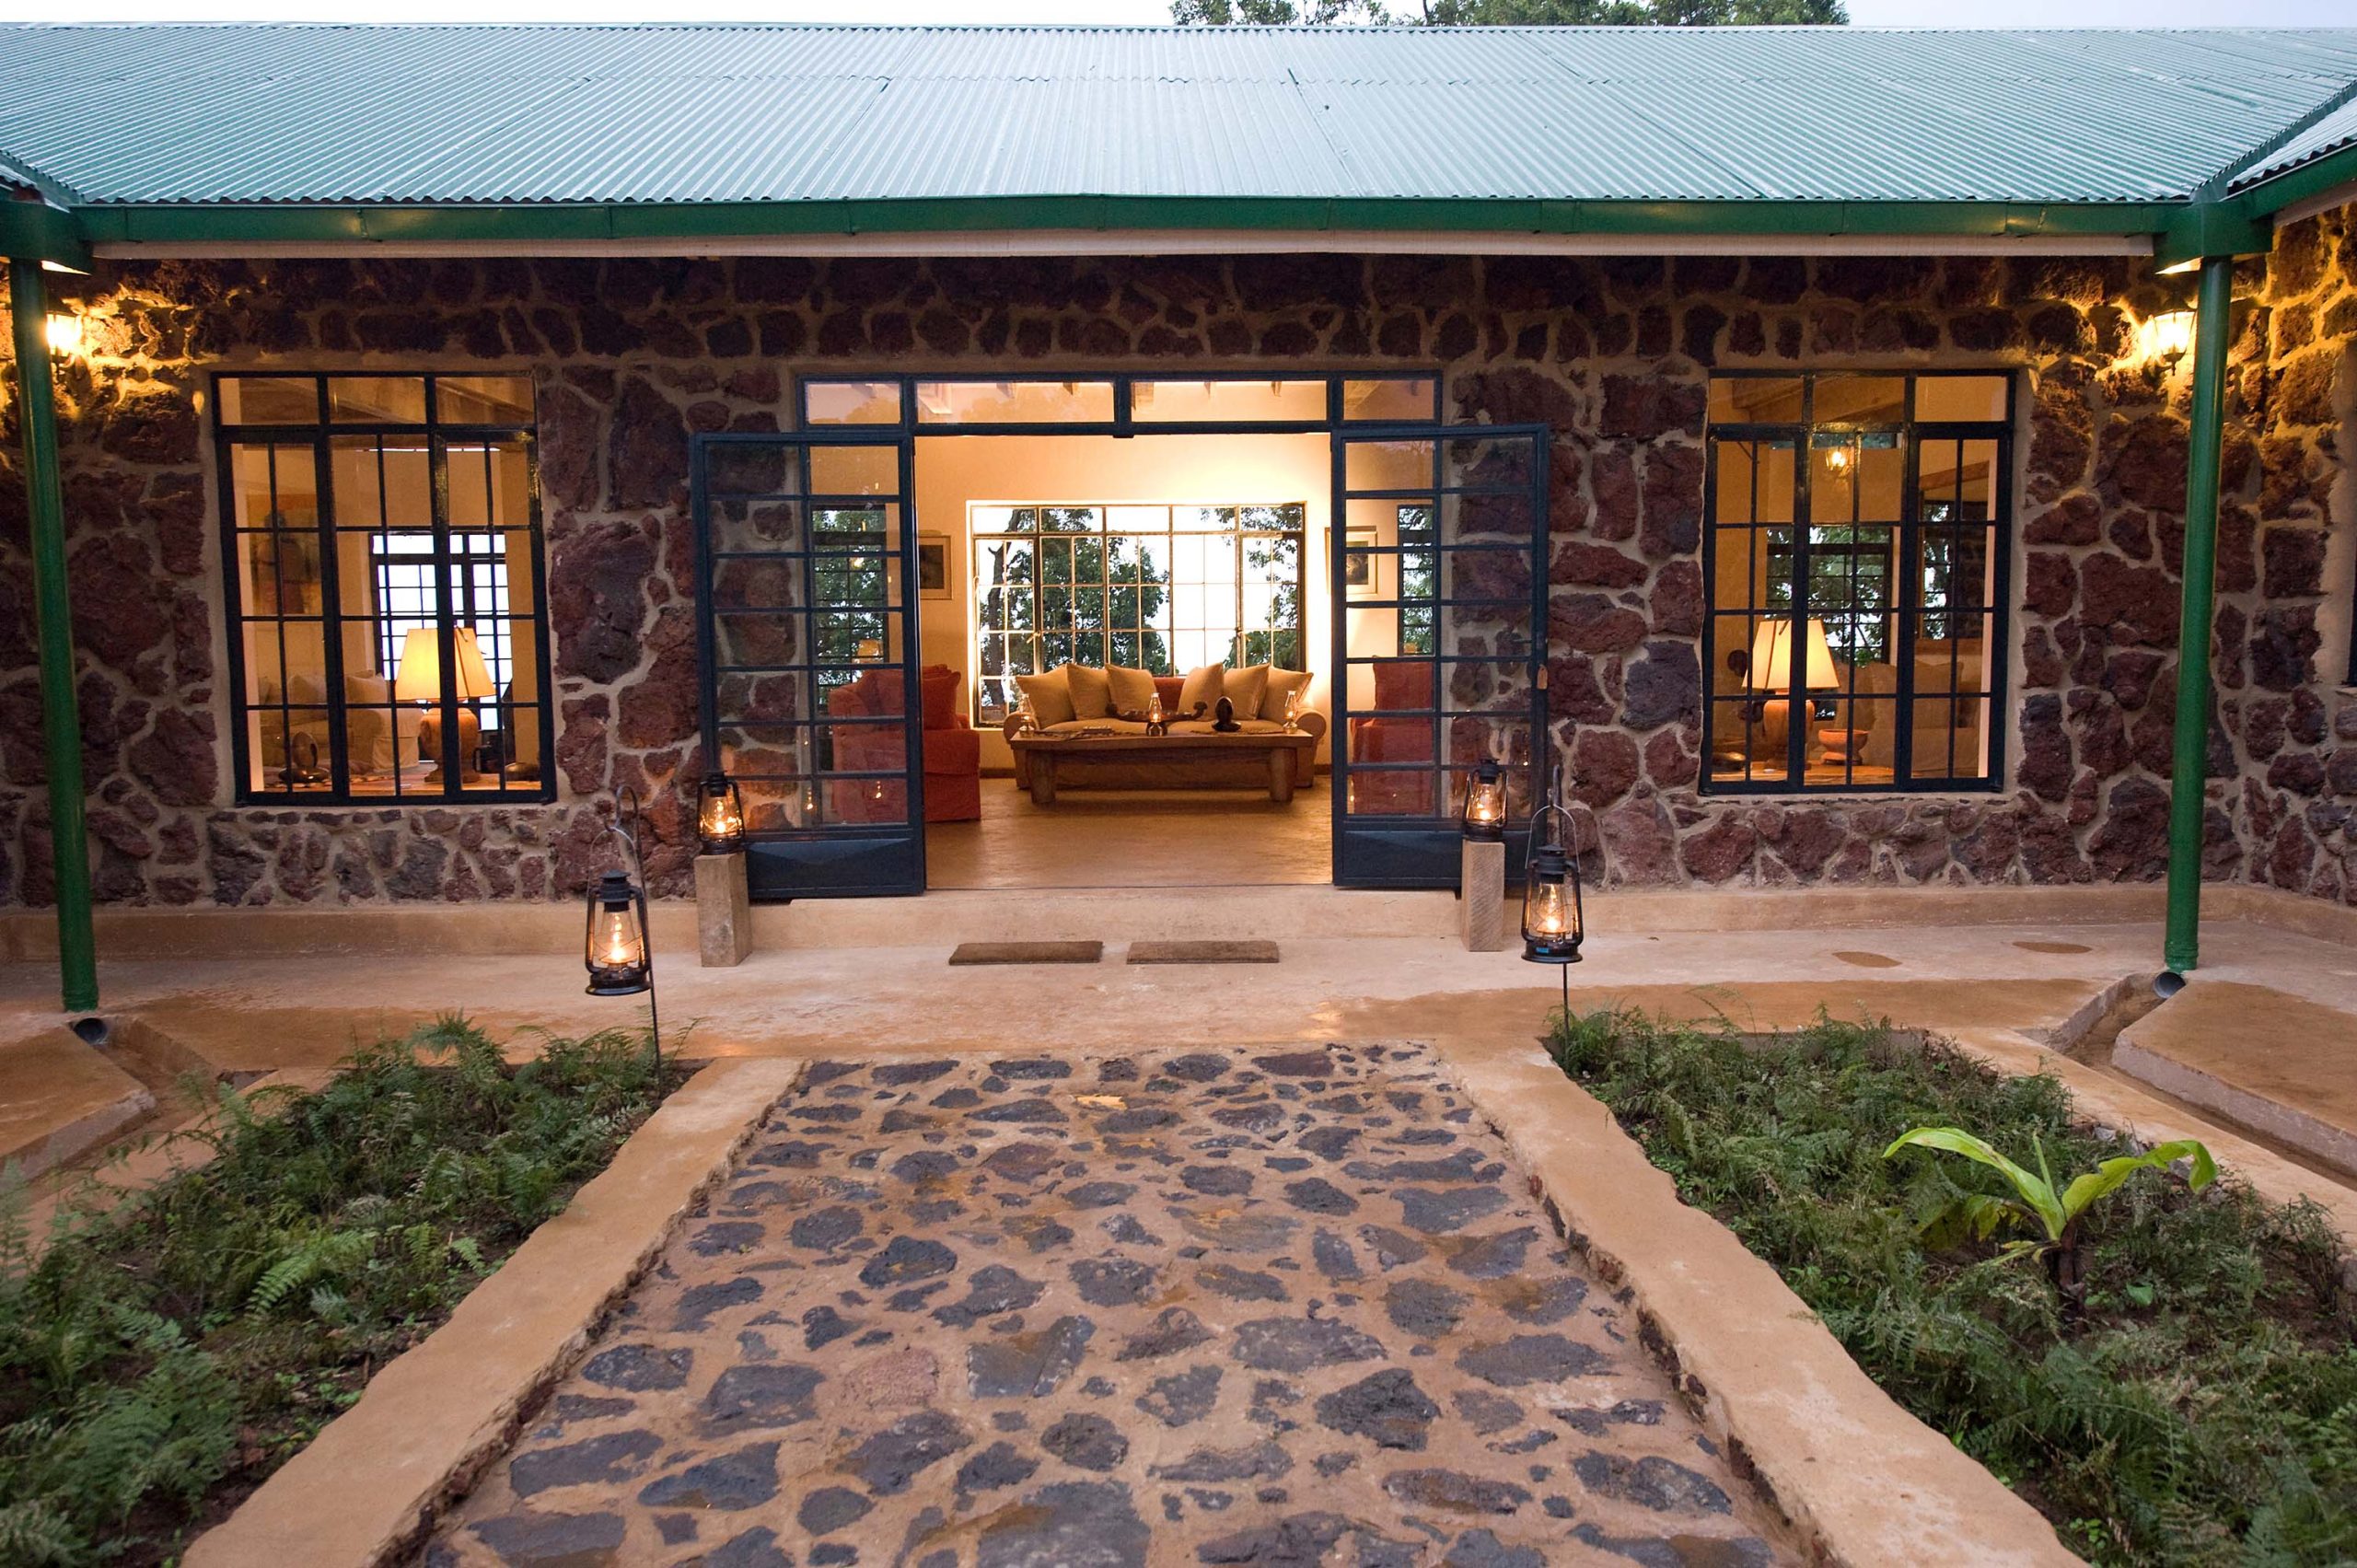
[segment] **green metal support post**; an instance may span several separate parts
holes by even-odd
[[[41,260],[20,256],[9,258],[11,306],[29,511],[57,915],[63,1009],[88,1013],[99,1005],[91,888],[86,842],[84,784],[64,545],[64,524],[46,321],[46,286]]]
[[[2165,958],[2168,976],[2179,977],[2198,965],[2201,865],[2205,834],[2207,759],[2212,690],[2211,659],[2223,402],[2235,258],[2211,255],[2201,261],[2194,347],[2179,649],[2173,750]]]

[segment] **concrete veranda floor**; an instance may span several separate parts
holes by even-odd
[[[1264,967],[1128,967],[1115,940],[1098,965],[949,969],[946,945],[758,951],[736,969],[699,969],[686,953],[662,952],[658,976],[667,1040],[691,1056],[953,1049],[1015,1042],[1072,1050],[1137,1039],[1209,1043],[1535,1031],[1557,999],[1556,972],[1523,962],[1515,952],[1475,954],[1443,937],[1313,935],[1283,940],[1283,962]],[[1911,1028],[2053,1030],[2121,981],[2154,973],[2160,935],[2154,923],[1951,924],[1631,933],[1612,929],[1610,899],[1595,900],[1585,961],[1569,971],[1574,1007],[1633,1006],[1689,1018],[1723,1014],[1746,1028],[1805,1022],[1821,1006],[1840,1016],[1885,1016]],[[491,1029],[575,1032],[644,1022],[644,1002],[586,997],[578,958],[567,953],[464,955],[384,951],[104,963],[105,1012],[141,1017],[226,1071],[258,1071],[330,1062],[357,1040],[461,1010]],[[2207,926],[2196,988],[2222,981],[2264,986],[2357,1016],[2357,950],[2254,923]],[[38,961],[0,966],[0,1040],[48,1035],[56,1028],[53,969]]]

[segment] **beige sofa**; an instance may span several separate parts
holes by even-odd
[[[1040,676],[1016,677],[1026,705],[1007,716],[1000,728],[1009,741],[1029,727],[1045,736],[1109,733],[1144,737],[1147,727],[1141,703],[1149,689],[1161,699],[1169,735],[1176,737],[1213,732],[1217,703],[1224,695],[1234,703],[1239,694],[1250,699],[1253,712],[1234,714],[1240,732],[1270,734],[1283,733],[1286,692],[1297,685],[1305,699],[1293,728],[1321,742],[1329,727],[1325,716],[1307,705],[1311,678],[1306,671],[1272,671],[1262,666],[1230,672],[1222,666],[1205,667],[1183,676],[1161,676],[1140,670],[1100,671],[1090,667],[1065,665]],[[1296,753],[1295,787],[1307,786],[1315,777],[1316,744]],[[1141,785],[1151,784],[1151,765],[1142,765]],[[1018,758],[1018,785],[1027,785]]]

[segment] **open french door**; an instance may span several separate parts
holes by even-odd
[[[788,436],[701,435],[692,445],[692,501],[697,543],[702,748],[740,784],[748,819],[748,877],[755,899],[922,893],[924,883],[920,716],[918,703],[911,444],[905,435],[844,431]]]
[[[1450,888],[1459,876],[1458,815],[1468,775],[1485,758],[1504,765],[1512,819],[1525,823],[1542,780],[1533,777],[1546,721],[1545,668],[1548,430],[1543,426],[1433,426],[1338,431],[1334,436],[1331,572],[1335,727],[1332,736],[1335,882],[1347,887]],[[1526,834],[1508,833],[1510,873],[1517,875]]]

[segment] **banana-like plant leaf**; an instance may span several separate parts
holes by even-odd
[[[2093,1203],[2115,1191],[2138,1171],[2147,1168],[2166,1170],[2179,1159],[2189,1157],[2193,1164],[2188,1185],[2198,1191],[2215,1179],[2215,1162],[2204,1145],[2197,1140],[2186,1139],[2162,1144],[2141,1155],[2117,1157],[2101,1163],[2096,1169],[2073,1179],[2061,1195],[2061,1204],[2066,1222],[2080,1215]]]
[[[2003,1156],[1982,1140],[1954,1127],[1920,1127],[1905,1132],[1887,1148],[1883,1157],[1890,1158],[1901,1149],[1914,1144],[1957,1154],[2001,1172],[2016,1191],[2023,1202],[2045,1229],[2047,1241],[2059,1242],[2068,1219],[2052,1185]]]
[[[1986,1240],[2001,1229],[2016,1226],[2037,1229],[2039,1221],[2033,1210],[2016,1201],[1980,1194],[1965,1194],[1941,1205],[1921,1222],[1918,1234],[1924,1244],[1937,1250],[1956,1247],[1968,1240]]]

